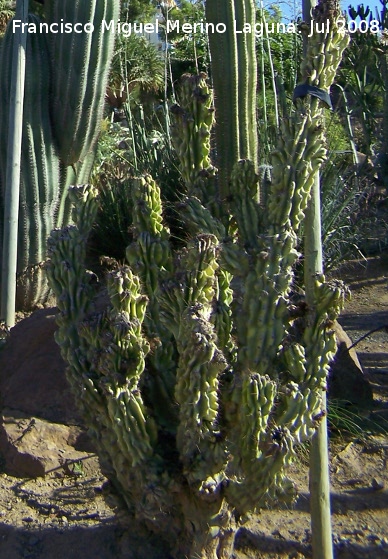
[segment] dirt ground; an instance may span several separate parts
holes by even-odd
[[[115,516],[108,485],[101,473],[95,456],[91,455],[73,471],[53,471],[44,478],[34,480],[15,478],[0,472],[0,559],[168,559],[168,557]],[[344,435],[332,437],[330,465],[332,489],[332,515],[335,555],[338,559],[367,558],[379,559],[388,558],[388,437],[359,429],[359,433],[349,438]],[[235,559],[299,559],[311,557],[311,540],[308,487],[308,456],[302,452],[300,459],[293,467],[292,476],[297,482],[301,496],[293,509],[281,508],[262,511],[241,528],[237,536]],[[347,304],[340,322],[353,341],[377,327],[388,325],[388,255],[344,265],[336,276],[344,280],[352,290],[352,299]],[[366,338],[357,345],[358,356],[373,387],[374,395],[374,409],[364,411],[365,425],[385,426],[388,433],[388,332],[379,330]]]

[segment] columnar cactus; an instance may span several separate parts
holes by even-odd
[[[216,121],[215,133],[217,144],[217,165],[219,169],[219,186],[221,197],[228,196],[228,183],[233,165],[240,159],[245,158],[250,159],[257,167],[258,149],[257,129],[254,124],[256,120],[256,93],[257,71],[255,48],[255,33],[236,33],[235,29],[242,31],[245,23],[255,29],[255,0],[212,0],[206,3],[206,20],[216,26],[225,24],[225,32],[217,32],[209,34],[212,68],[212,77],[215,93]]]
[[[236,526],[252,511],[275,498],[291,501],[296,497],[293,483],[286,478],[285,470],[294,457],[294,447],[312,436],[324,412],[321,397],[335,345],[331,325],[341,309],[345,293],[341,282],[326,282],[322,275],[315,277],[315,313],[293,299],[293,267],[300,256],[296,250],[298,234],[311,187],[310,175],[324,158],[320,103],[310,111],[302,100],[299,109],[283,129],[283,138],[274,157],[274,173],[268,196],[268,208],[260,207],[255,166],[250,160],[237,161],[228,180],[228,197],[221,218],[201,187],[196,189],[197,169],[207,166],[206,154],[208,135],[202,133],[208,117],[208,110],[198,111],[196,125],[190,128],[191,142],[205,159],[179,154],[189,192],[178,205],[185,227],[179,243],[170,235],[158,186],[151,176],[136,177],[131,185],[134,242],[127,248],[127,264],[110,264],[105,295],[95,294],[84,269],[85,240],[97,206],[95,189],[83,186],[71,190],[75,205],[74,225],[51,233],[48,272],[59,306],[57,342],[69,364],[68,374],[97,447],[103,468],[126,503],[131,517],[169,542],[174,558],[218,559],[231,557]],[[325,10],[323,1],[315,15],[330,19],[330,33],[312,37],[308,59],[310,75],[318,80],[319,87],[328,88],[348,39],[337,25],[338,12]],[[186,107],[176,111],[175,135],[188,133],[181,115],[196,108],[198,91],[185,89]],[[183,88],[197,81],[186,78]],[[196,80],[203,85],[204,75]],[[326,47],[318,48],[322,39]]]
[[[84,159],[97,140],[102,117],[103,101],[106,89],[111,58],[113,54],[114,32],[105,28],[104,23],[117,22],[119,15],[119,2],[115,0],[87,0],[55,1],[47,3],[46,16],[48,23],[60,22],[64,24],[77,25],[83,29],[87,23],[93,32],[54,33],[50,35],[50,50],[53,76],[51,98],[51,114],[55,138],[61,159],[67,166]]]
[[[26,55],[26,86],[24,98],[24,111],[22,155],[22,170],[17,271],[18,279],[16,309],[29,310],[39,303],[44,303],[49,293],[46,276],[42,266],[47,256],[47,239],[51,230],[69,222],[71,207],[67,197],[69,184],[88,182],[93,161],[95,143],[99,132],[110,61],[113,54],[114,33],[110,30],[103,33],[103,22],[117,21],[119,12],[119,0],[91,0],[73,1],[54,0],[45,3],[48,23],[93,24],[95,29],[94,33],[51,33],[47,40],[47,33],[39,33],[40,18],[30,15],[28,22],[37,26],[37,33],[28,33],[28,43]],[[0,134],[3,139],[0,149],[0,240],[2,240],[3,220],[3,202],[7,153],[7,137],[10,96],[10,80],[14,34],[9,24],[0,54],[0,87],[2,102],[0,109]]]
[[[28,34],[26,56],[26,74],[24,100],[24,111],[22,145],[21,180],[19,222],[19,237],[17,269],[20,275],[17,293],[17,308],[24,308],[42,301],[48,293],[48,285],[41,264],[46,258],[46,245],[48,236],[55,225],[55,214],[59,198],[60,166],[59,158],[53,140],[49,112],[50,69],[48,63],[48,48],[46,36],[42,34]],[[1,55],[1,66],[2,70],[0,82],[1,92],[0,123],[1,135],[4,140],[1,145],[0,164],[2,192],[3,198],[6,176],[8,121],[11,101],[10,94],[10,80],[14,34],[10,25],[5,35]],[[29,14],[29,23],[39,25],[39,18]],[[0,228],[3,228],[2,214],[0,220]]]

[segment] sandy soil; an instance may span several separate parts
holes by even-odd
[[[99,470],[96,457],[91,455],[71,471],[54,471],[45,477],[34,480],[14,478],[0,472],[0,559],[169,559],[149,541],[145,541],[114,514],[109,486]],[[335,550],[337,559],[360,558],[388,559],[388,474],[387,469],[388,437],[359,430],[352,438],[333,436],[331,443],[332,514]],[[308,486],[308,456],[302,453],[298,462],[294,465],[292,474],[300,489],[300,499],[293,509],[276,508],[256,515],[238,532],[235,559],[278,559],[311,557],[311,540]],[[381,257],[344,266],[337,274],[351,287],[353,296],[340,321],[347,332],[354,341],[374,328],[388,324],[388,258]],[[364,412],[365,418],[388,427],[388,334],[384,329],[367,337],[357,345],[359,357],[374,390],[375,404],[373,409]]]

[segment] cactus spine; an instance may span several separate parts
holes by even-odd
[[[58,341],[69,364],[69,375],[100,453],[103,468],[119,490],[133,518],[168,540],[174,558],[218,559],[231,557],[235,527],[249,512],[278,497],[291,502],[295,496],[294,485],[285,477],[285,468],[294,459],[294,446],[312,437],[324,411],[321,397],[335,343],[329,326],[341,309],[345,293],[342,284],[326,282],[322,274],[315,278],[316,311],[313,317],[292,300],[293,267],[299,256],[295,245],[311,187],[310,175],[325,156],[319,127],[322,122],[306,109],[302,115],[298,111],[285,126],[283,138],[274,156],[275,168],[266,211],[260,206],[254,163],[243,159],[234,165],[228,181],[228,199],[220,217],[206,194],[206,188],[195,188],[197,170],[208,164],[205,157],[193,166],[191,154],[180,153],[188,190],[179,207],[189,235],[185,242],[175,243],[165,222],[159,187],[151,176],[137,177],[132,184],[134,241],[127,249],[127,265],[114,265],[107,278],[108,303],[104,310],[92,312],[93,291],[82,265],[85,239],[97,204],[94,188],[84,187],[72,190],[76,206],[75,225],[51,234],[48,272],[60,306]],[[318,65],[319,85],[327,84],[339,62],[347,40],[336,24],[338,16],[334,11],[330,16],[330,35],[324,38],[328,64],[314,54],[321,35],[314,36],[310,55]],[[208,137],[200,132],[209,115],[205,109],[190,131],[190,143],[205,150]],[[198,110],[195,90],[186,90],[185,112]],[[183,112],[177,111],[176,127],[182,125],[181,137],[188,133],[179,119]],[[241,4],[225,2],[230,8]]]

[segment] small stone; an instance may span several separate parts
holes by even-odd
[[[370,541],[372,541],[376,543],[380,538],[379,537],[377,534],[371,534],[367,536],[367,539]]]
[[[358,536],[363,537],[365,536],[365,532],[363,530],[357,529],[353,531],[354,535]]]
[[[281,531],[277,529],[272,532],[272,535],[278,538],[286,540],[285,539],[287,538],[280,532]]]
[[[22,518],[22,521],[25,522],[29,523],[33,522],[33,518],[31,517],[26,517]]]
[[[384,481],[378,478],[373,478],[371,482],[371,485],[373,489],[377,491],[382,490],[385,488],[385,484]]]
[[[64,524],[68,524],[68,520],[66,516],[62,516],[61,519],[61,520]]]

